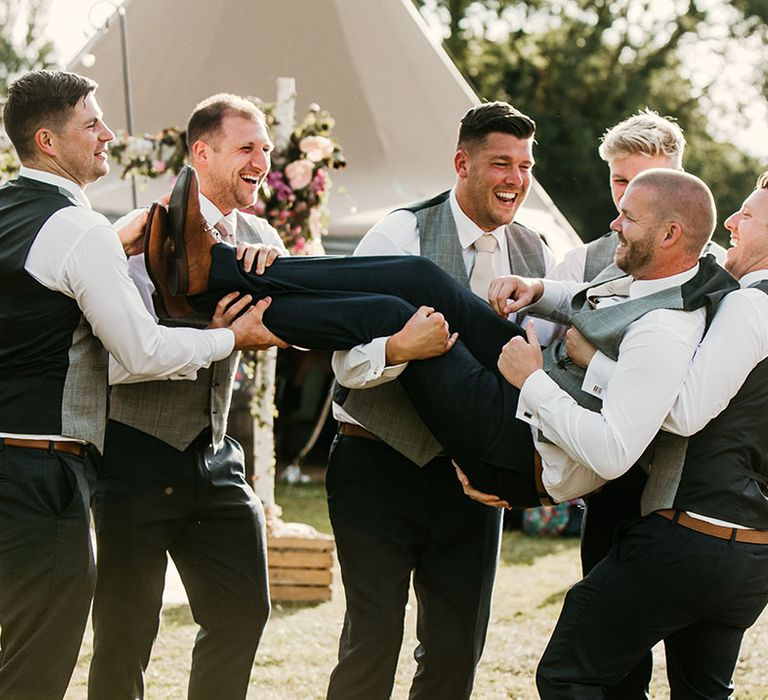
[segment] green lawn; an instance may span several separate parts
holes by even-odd
[[[517,533],[505,533],[502,548],[502,559],[497,577],[491,626],[483,659],[479,668],[473,699],[488,700],[511,698],[534,699],[533,671],[557,617],[564,593],[580,574],[576,540],[531,538]],[[317,605],[276,605],[266,630],[253,671],[249,698],[261,700],[313,700],[323,698],[328,676],[335,662],[337,640],[344,609],[343,594],[336,568],[333,601]],[[147,700],[180,700],[185,697],[190,652],[197,630],[186,605],[165,609],[147,680]],[[736,672],[737,700],[764,700],[768,695],[768,619],[765,613],[747,636]],[[276,496],[284,511],[285,521],[306,521],[321,531],[330,533],[322,484],[279,485]],[[415,605],[411,600],[406,621],[406,632],[393,699],[405,700],[413,670],[412,651],[415,645]],[[83,700],[91,643],[89,632],[66,700]],[[652,698],[666,698],[662,653],[657,654]]]

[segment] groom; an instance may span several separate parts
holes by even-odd
[[[658,431],[704,330],[706,312],[734,282],[708,258],[698,256],[714,230],[715,210],[711,192],[699,178],[676,171],[650,170],[633,180],[622,204],[622,212],[612,225],[621,242],[615,258],[620,269],[610,268],[594,282],[594,295],[585,290],[574,298],[571,320],[584,336],[618,363],[613,380],[644,396],[641,420],[627,420],[625,407],[633,402],[611,398],[623,392],[612,392],[603,405],[580,389],[585,373],[568,361],[563,342],[550,347],[544,358],[535,343],[525,344],[522,328],[495,315],[491,308],[426,259],[397,257],[278,259],[262,277],[245,273],[237,266],[233,249],[214,241],[210,261],[194,260],[207,266],[207,290],[190,289],[189,304],[198,311],[211,312],[223,291],[236,290],[273,301],[263,317],[267,328],[291,344],[322,349],[344,349],[399,330],[421,304],[440,309],[461,339],[450,352],[428,361],[411,363],[400,380],[430,430],[481,490],[505,498],[510,504],[529,505],[538,501],[532,481],[533,450],[530,427],[515,419],[521,395],[536,433],[537,448],[544,460],[544,480],[558,500],[595,487],[635,463]],[[517,353],[506,353],[505,375],[513,378],[513,386],[497,368],[498,353],[511,339]],[[605,303],[599,289],[618,279],[626,292],[619,304],[612,289]],[[597,438],[584,446],[575,425],[586,424]],[[552,419],[548,412],[568,418],[565,422]],[[526,397],[535,391],[533,406]]]

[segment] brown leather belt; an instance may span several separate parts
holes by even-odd
[[[363,427],[359,425],[343,422],[339,422],[338,433],[342,435],[362,438],[374,441],[380,442],[383,440]]]
[[[534,479],[537,496],[541,505],[546,506],[552,506],[557,504],[555,502],[547,492],[543,483],[543,468],[541,458],[539,452],[534,449]]]
[[[78,442],[70,441],[59,441],[28,439],[11,438],[0,438],[5,446],[21,448],[49,450],[70,454],[80,457],[84,456],[87,450],[87,445]]]
[[[665,518],[689,529],[721,539],[754,544],[768,544],[768,531],[762,530],[732,528],[718,525],[692,517],[682,511],[671,509],[654,511]]]

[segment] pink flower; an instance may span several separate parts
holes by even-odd
[[[167,168],[166,162],[162,160],[153,160],[151,166],[156,173],[161,174],[165,172]]]
[[[313,163],[305,159],[298,159],[286,165],[284,171],[291,187],[295,190],[300,189],[309,185],[312,179],[313,171]]]
[[[299,149],[306,154],[307,158],[314,162],[319,162],[331,156],[334,149],[333,143],[327,137],[319,136],[307,136],[299,141]]]

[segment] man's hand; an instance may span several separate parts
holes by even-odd
[[[430,307],[422,306],[416,312],[408,321],[402,329],[388,338],[386,345],[386,361],[389,366],[415,360],[426,359],[444,354],[452,348],[458,337],[458,333],[450,334],[448,325],[443,315]]]
[[[518,388],[522,387],[527,378],[537,370],[543,368],[543,358],[536,334],[533,320],[529,320],[526,326],[527,343],[520,335],[513,338],[503,347],[497,363],[498,368],[507,381]]]
[[[220,328],[229,328],[240,313],[244,311],[252,302],[252,296],[247,294],[242,295],[238,292],[230,292],[219,300],[207,329]]]
[[[126,256],[128,257],[140,254],[144,252],[144,236],[145,228],[148,216],[148,210],[142,209],[139,214],[127,222],[121,229],[117,230],[118,239],[119,238]]]
[[[586,369],[597,350],[575,327],[570,327],[566,333],[566,350],[568,355],[573,362],[581,368]]]
[[[510,509],[511,507],[508,501],[503,500],[494,495],[483,493],[474,488],[467,477],[454,460],[453,465],[455,469],[457,477],[461,484],[465,495],[481,504],[496,508],[501,508]]]
[[[264,350],[274,346],[281,348],[286,348],[290,345],[272,333],[263,323],[263,314],[271,303],[271,298],[267,297],[260,300],[237,318],[231,321],[228,327],[235,333],[235,350]],[[228,307],[238,295],[238,293],[232,293],[222,298],[217,307],[215,317],[217,313],[220,317],[227,315]],[[233,304],[238,306],[245,299],[248,304],[251,300],[250,295],[246,295]]]
[[[542,297],[544,287],[541,280],[510,275],[496,278],[490,284],[488,295],[490,305],[497,314],[503,317],[533,303]]]
[[[236,255],[237,259],[242,261],[245,272],[251,272],[252,271],[259,275],[263,274],[266,268],[270,266],[276,258],[285,254],[283,250],[276,246],[265,244],[253,244],[238,242]]]

